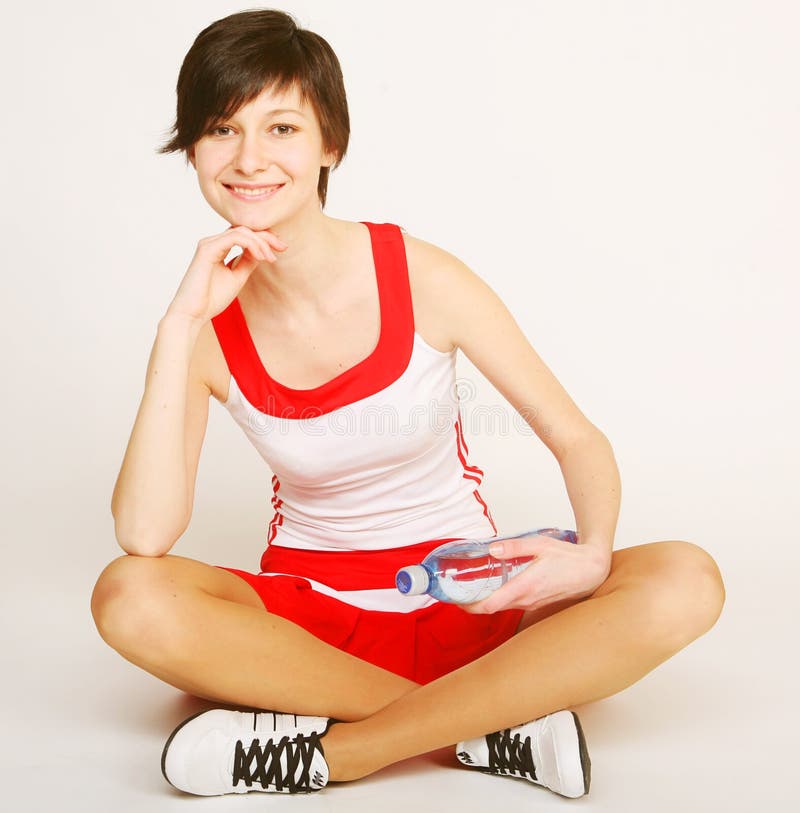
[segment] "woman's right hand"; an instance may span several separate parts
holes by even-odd
[[[287,247],[277,236],[268,231],[254,231],[243,225],[231,228],[220,234],[201,239],[188,269],[167,311],[167,315],[179,315],[203,324],[224,310],[238,294],[257,265],[262,261],[276,262],[276,252],[285,251]],[[223,261],[234,246],[242,248],[243,252],[228,265]]]

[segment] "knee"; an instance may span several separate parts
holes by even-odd
[[[111,562],[99,576],[91,597],[91,612],[98,631],[105,642],[120,652],[134,652],[144,643],[151,647],[156,643],[155,637],[163,628],[163,596],[165,588],[165,560],[160,558],[125,555]]]
[[[647,586],[650,598],[653,621],[663,632],[672,649],[677,651],[705,633],[715,624],[721,613],[725,599],[725,588],[719,568],[713,558],[702,548],[692,543],[683,541],[656,543],[655,562]]]

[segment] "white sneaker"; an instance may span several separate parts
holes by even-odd
[[[490,773],[527,779],[566,797],[576,798],[588,793],[590,782],[590,761],[581,725],[576,715],[568,711],[559,711],[517,727],[489,734],[484,737],[457,743],[457,757],[462,764]]]
[[[329,725],[328,718],[275,713],[268,711],[235,711],[213,709],[190,717],[174,730],[165,745],[162,756],[162,774],[171,785],[188,793],[206,796],[257,791],[292,793],[318,791],[327,785],[329,772],[320,740]]]

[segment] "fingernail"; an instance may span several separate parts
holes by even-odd
[[[495,556],[502,555],[504,551],[504,547],[503,543],[494,543],[489,546],[489,551],[490,555]]]

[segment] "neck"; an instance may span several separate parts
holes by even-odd
[[[276,252],[277,262],[261,262],[250,276],[241,293],[260,309],[277,308],[284,313],[301,312],[311,309],[316,310],[326,301],[329,291],[338,283],[331,275],[332,260],[337,255],[341,240],[341,227],[345,224],[325,215],[317,208],[304,213],[288,222],[275,225],[269,230],[289,246],[284,252]]]

